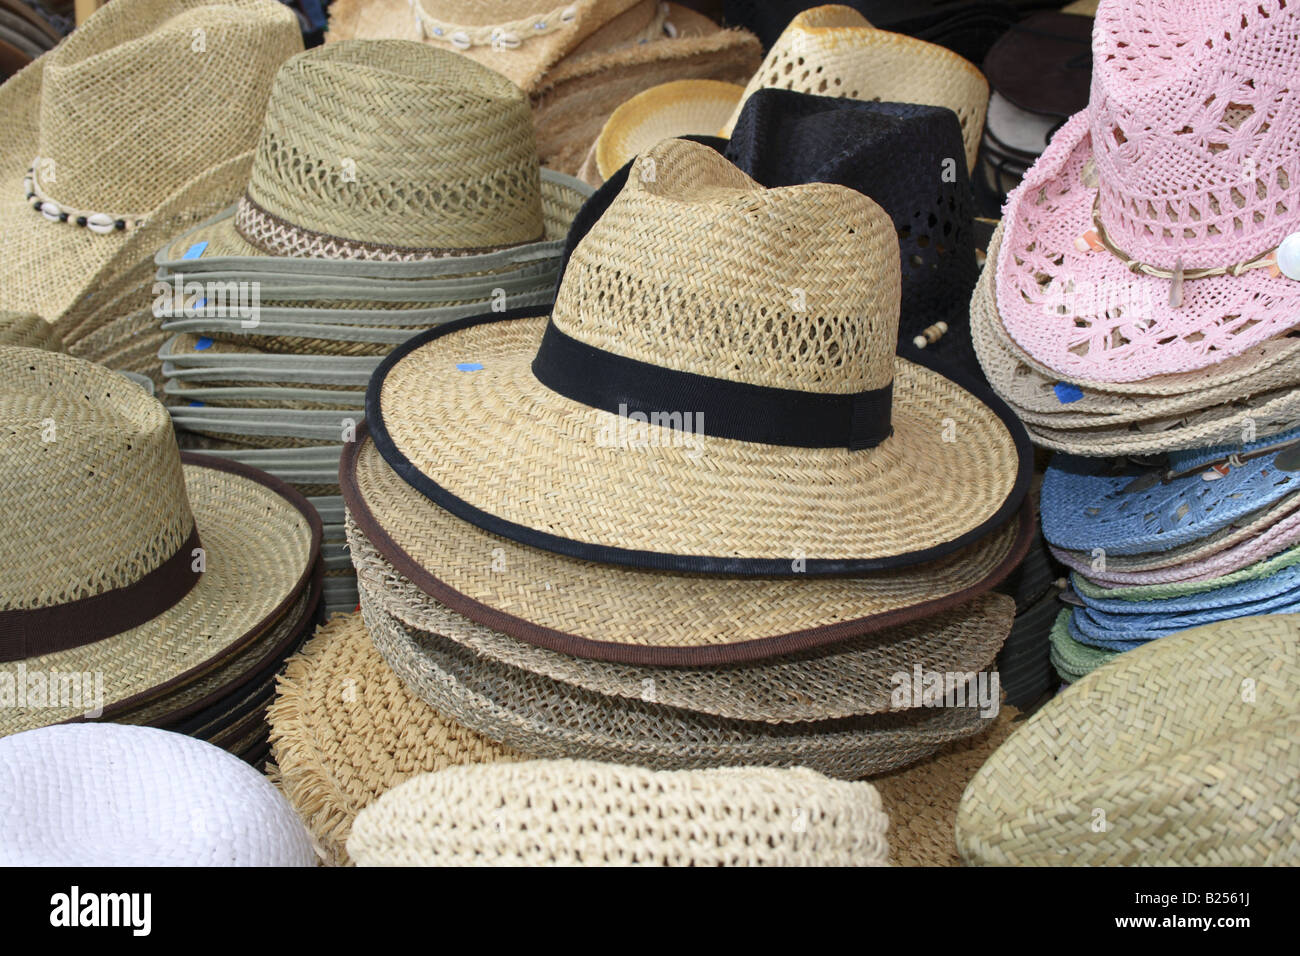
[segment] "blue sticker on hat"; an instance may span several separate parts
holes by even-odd
[[[466,371],[464,372],[482,370],[484,366],[480,363],[467,362],[465,363],[457,363],[456,368],[461,371]]]
[[[1055,384],[1054,389],[1058,401],[1062,404],[1069,404],[1080,400],[1084,397],[1082,391],[1078,386],[1064,382],[1059,382]]]
[[[213,339],[206,336],[202,336],[195,342],[194,350],[205,350],[209,348],[213,345]]]
[[[202,256],[208,245],[208,241],[200,241],[190,246],[183,255],[181,259],[188,260],[196,259]]]
[[[191,400],[188,404],[189,407],[198,407],[196,408],[206,407],[206,404],[204,402],[197,400]]]

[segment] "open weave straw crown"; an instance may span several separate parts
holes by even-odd
[[[108,370],[59,354],[17,347],[0,347],[0,483],[3,487],[4,511],[0,524],[0,611],[60,605],[132,584],[173,556],[195,528],[170,420],[163,406],[137,387]]]
[[[497,73],[456,54],[401,40],[356,40],[315,48],[289,60],[276,76],[246,198],[238,217],[240,233],[255,244],[275,237],[277,220],[324,237],[415,249],[482,250],[534,241],[543,235],[539,166],[529,104],[522,91]],[[272,217],[250,215],[249,201]]]

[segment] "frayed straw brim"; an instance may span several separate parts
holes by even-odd
[[[717,667],[642,667],[587,660],[540,648],[484,627],[467,626],[452,632],[442,630],[450,612],[416,587],[383,558],[355,524],[349,523],[348,540],[360,587],[374,604],[413,629],[444,633],[487,660],[546,676],[553,680],[602,695],[656,702],[670,707],[737,720],[784,723],[842,718],[889,711],[896,677],[920,665],[925,672],[964,673],[988,670],[1011,629],[1015,602],[1005,595],[988,594],[937,616],[817,650],[736,665]]]
[[[990,865],[1271,865],[1300,863],[1300,808],[1295,783],[1300,771],[1300,614],[1238,619],[1181,632],[1125,654],[1081,680],[1030,717],[978,772],[965,793],[957,820],[957,843],[966,862]],[[1105,830],[1094,827],[1096,809],[1105,810]]]
[[[925,708],[839,720],[785,724],[728,720],[643,701],[598,695],[530,672],[489,661],[447,635],[478,626],[448,611],[440,633],[414,630],[383,610],[361,587],[362,618],[382,656],[415,695],[459,723],[535,757],[587,759],[636,764],[654,769],[684,769],[741,765],[804,766],[837,778],[856,779],[909,764],[928,756],[946,743],[976,734],[989,723],[974,706]]]
[[[416,774],[461,764],[523,759],[521,755],[443,717],[405,688],[376,650],[358,613],[334,617],[288,664],[278,686],[278,696],[268,711],[276,781],[315,837],[330,865],[350,864],[345,845],[355,815],[389,789]]]
[[[361,429],[357,441],[345,447],[339,475],[349,513],[376,550],[408,580],[437,602],[507,635],[556,652],[600,660],[651,665],[718,664],[797,653],[937,614],[985,593],[1006,577],[1023,558],[1035,528],[1029,506],[995,533],[949,557],[908,569],[857,577],[777,578],[719,577],[630,569],[556,555],[490,534],[440,508],[401,480]]]
[[[712,573],[795,574],[792,558],[804,557],[806,573],[864,573],[920,563],[978,540],[1011,518],[1023,501],[1031,470],[1031,454],[1021,426],[990,392],[987,403],[935,370],[900,358],[894,362],[892,437],[873,449],[790,448],[701,435],[694,450],[683,446],[683,432],[652,424],[643,426],[646,448],[630,448],[601,436],[626,434],[627,420],[561,396],[540,384],[530,367],[548,320],[544,316],[501,319],[487,316],[453,323],[412,338],[383,361],[369,384],[367,418],[377,448],[404,479],[457,516],[503,536],[572,556],[617,564]],[[928,493],[960,482],[951,496]],[[457,367],[466,362],[480,367],[468,374]]]
[[[301,595],[316,562],[322,533],[318,516],[297,492],[268,475],[216,459],[185,455],[186,490],[205,553],[206,570],[189,593],[165,613],[143,625],[101,641],[0,666],[0,676],[19,682],[23,673],[102,674],[105,719],[154,699],[205,673],[246,648],[279,620]],[[85,708],[61,702],[58,706],[0,707],[0,736],[83,716]]]
[[[717,135],[731,115],[744,92],[741,85],[711,80],[679,80],[653,87],[638,94],[620,106],[610,115],[594,145],[596,167],[602,180],[606,179],[641,152],[662,140],[688,135]]]

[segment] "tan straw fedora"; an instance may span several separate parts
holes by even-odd
[[[0,87],[0,112],[7,121],[0,151],[0,308],[34,311],[53,323],[81,299],[189,225],[188,214],[212,201],[232,202],[230,166],[244,162],[256,141],[273,73],[283,60],[302,48],[298,24],[292,12],[273,0],[113,0],[54,49]],[[190,130],[182,148],[159,146],[175,142],[178,129]]]
[[[331,6],[329,42],[350,38],[385,37],[417,40],[473,58],[505,75],[523,89],[532,102],[542,162],[562,172],[575,174],[606,119],[619,105],[645,89],[673,79],[711,79],[743,84],[758,66],[763,52],[755,36],[743,30],[723,30],[707,18],[683,6],[651,0],[578,0],[569,4],[545,0],[417,0],[339,0]]]
[[[300,495],[263,473],[215,459],[179,454],[166,409],[142,390],[108,369],[68,356],[36,349],[0,346],[0,402],[6,422],[0,468],[6,506],[0,520],[0,662],[0,735],[79,717],[111,717],[140,706],[203,675],[255,643],[298,604],[316,563],[321,537],[320,519]],[[84,682],[95,679],[95,706],[86,704]]]
[[[367,419],[378,450],[404,480],[459,517],[506,538],[579,558],[664,570],[776,575],[868,572],[915,564],[951,553],[1002,526],[1021,508],[1031,469],[1028,441],[1016,419],[991,392],[971,392],[930,367],[895,356],[900,296],[897,235],[890,217],[866,196],[841,186],[817,183],[765,190],[707,146],[669,139],[639,157],[626,186],[572,253],[551,316],[468,318],[411,338],[383,361],[369,384]],[[954,495],[927,495],[958,477]]]
[[[52,325],[34,313],[8,312],[0,311],[0,345],[38,348],[59,352],[64,350],[61,338]]]
[[[797,13],[767,54],[721,134],[728,137],[748,96],[760,88],[773,87],[826,96],[911,103],[952,108],[961,124],[968,171],[974,169],[988,104],[988,83],[977,67],[946,48],[902,34],[876,29],[855,9],[841,5],[825,5]]]
[[[980,770],[965,793],[957,820],[957,843],[966,862],[999,865],[1296,865],[1300,860],[1300,708],[1300,615],[1275,615],[1220,622],[1171,635],[1125,654],[1078,681],[1026,721]]]

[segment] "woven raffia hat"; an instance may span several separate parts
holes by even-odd
[[[522,249],[562,238],[563,218],[546,210],[529,107],[523,92],[498,74],[460,55],[401,40],[368,40],[329,44],[292,57],[276,75],[247,190],[235,210],[173,244],[163,267],[184,270],[188,260],[218,260],[223,268],[248,269],[230,256],[411,262]],[[489,263],[456,272],[485,270]],[[291,261],[276,268],[294,269]]]
[[[382,362],[369,386],[366,417],[380,453],[407,482],[462,519],[513,540],[577,557],[634,566],[685,571],[782,575],[883,570],[947,555],[1005,524],[1023,502],[1030,469],[1027,440],[1015,418],[990,394],[980,398],[929,367],[895,357],[900,278],[895,227],[881,208],[860,193],[827,183],[764,190],[708,147],[671,139],[640,157],[622,193],[577,247],[565,271],[552,316],[465,319],[413,338]],[[962,475],[961,500],[917,494]]]
[[[179,454],[165,408],[144,391],[107,369],[62,354],[7,346],[0,349],[0,416],[5,422],[0,469],[6,504],[0,527],[0,691],[8,705],[0,710],[0,735],[83,716],[113,716],[194,680],[257,640],[297,603],[316,563],[321,533],[319,519],[299,494],[263,473],[214,459]],[[88,703],[75,691],[95,674],[95,700]]]
[[[0,150],[0,308],[37,312],[52,322],[88,292],[151,252],[131,253],[143,244],[155,249],[183,227],[188,212],[223,194],[232,164],[238,169],[255,143],[274,70],[302,46],[294,14],[273,0],[226,0],[219,5],[196,0],[117,0],[101,9],[62,44],[0,87],[0,111],[7,119]],[[181,127],[201,131],[181,149],[161,148]]]
[[[7,822],[0,835],[0,866],[312,866],[317,862],[310,836],[282,795],[256,770],[211,744],[166,731],[108,724],[42,728],[0,739],[0,810]]]
[[[998,310],[1011,338],[1035,360],[1065,376],[1116,383],[1204,369],[1300,324],[1300,237],[1300,204],[1300,93],[1293,81],[1300,64],[1300,9],[1277,0],[1249,8],[1203,0],[1106,0],[1097,11],[1091,105],[1065,125],[1007,205],[1002,249],[996,264]]]
[[[0,345],[37,348],[59,352],[64,351],[62,340],[52,325],[34,313],[0,312]]]
[[[792,19],[746,87],[744,99],[760,88],[773,87],[820,95],[941,106],[954,110],[961,124],[967,169],[974,168],[987,109],[988,85],[980,71],[970,62],[942,47],[896,33],[875,29],[860,13],[847,6],[826,5],[801,12]],[[744,98],[723,130],[723,136],[729,136],[743,106]]]
[[[1079,681],[1028,719],[981,769],[966,791],[957,819],[958,845],[967,863],[1015,865],[1259,865],[1300,863],[1300,711],[1300,615],[1244,618],[1183,632],[1126,654]]]
[[[459,767],[422,775],[395,788],[358,815],[347,850],[361,866],[471,865],[852,866],[887,865],[889,820],[871,783],[833,781],[807,769],[730,768],[696,771],[656,771],[587,761],[561,760]]]

